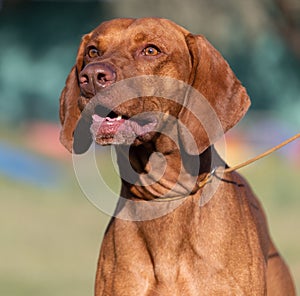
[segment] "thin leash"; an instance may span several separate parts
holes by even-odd
[[[224,169],[218,169],[217,167],[213,168],[211,172],[208,173],[205,177],[205,178],[200,181],[197,182],[198,187],[201,188],[203,187],[211,181],[213,177],[217,175],[218,171],[219,171],[223,174],[232,172],[238,170],[251,164],[269,155],[290,143],[300,138],[300,132],[292,137],[284,141],[278,145],[254,157],[246,161],[236,165],[235,166]],[[163,202],[172,201],[182,199],[186,197],[184,196],[176,196],[178,197],[162,198],[157,198],[152,201],[158,201]]]
[[[240,169],[249,165],[265,157],[282,148],[283,147],[299,138],[300,138],[300,133],[299,133],[288,139],[276,146],[252,158],[244,162],[239,164],[232,167],[227,168],[223,170],[222,171],[223,175],[225,173],[229,173]],[[207,183],[211,181],[211,178],[218,172],[217,168],[215,168],[209,173],[208,173],[204,179],[198,182],[198,184],[199,188],[200,188],[204,187]]]

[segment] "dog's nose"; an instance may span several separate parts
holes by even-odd
[[[89,93],[94,91],[94,93],[110,85],[116,81],[116,73],[112,66],[109,65],[104,63],[92,63],[94,64],[89,64],[80,72],[79,79],[80,85],[82,89]]]

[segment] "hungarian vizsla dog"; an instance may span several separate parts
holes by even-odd
[[[276,295],[280,296],[295,295],[293,283],[288,269],[271,240],[263,210],[259,202],[244,179],[235,172],[221,174],[226,165],[214,148],[214,143],[243,117],[250,104],[247,92],[218,51],[202,36],[192,34],[185,29],[166,19],[144,18],[140,19],[117,19],[102,23],[94,30],[82,38],[75,64],[68,77],[60,98],[61,142],[70,151],[82,153],[88,149],[92,140],[101,145],[115,145],[122,184],[120,202],[104,236],[96,276],[95,295],[125,296],[158,295]],[[210,174],[215,167],[219,173]],[[129,98],[127,92],[134,95]]]

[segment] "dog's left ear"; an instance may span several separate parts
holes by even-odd
[[[208,105],[204,106],[197,100],[197,96],[187,96],[185,104],[179,114],[179,120],[185,128],[179,126],[179,134],[186,152],[192,155],[200,154],[217,140],[240,120],[244,116],[250,105],[250,100],[245,89],[235,75],[228,64],[218,51],[202,36],[189,34],[186,38],[187,45],[191,56],[192,68],[189,84],[200,93]],[[209,118],[213,122],[209,122],[209,127],[201,121],[207,121]],[[191,135],[196,143],[196,145],[191,145]],[[190,135],[186,134],[186,129],[190,131]],[[213,110],[213,117],[208,113]],[[221,127],[221,134],[218,126]]]

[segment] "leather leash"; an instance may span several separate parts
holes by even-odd
[[[300,133],[299,133],[288,139],[276,146],[252,158],[244,162],[239,164],[232,167],[227,168],[223,170],[222,171],[223,174],[232,172],[244,167],[248,166],[248,165],[257,161],[269,155],[283,147],[299,138],[300,138]],[[215,168],[209,173],[208,173],[204,179],[198,182],[199,189],[205,186],[217,172],[217,168]]]

